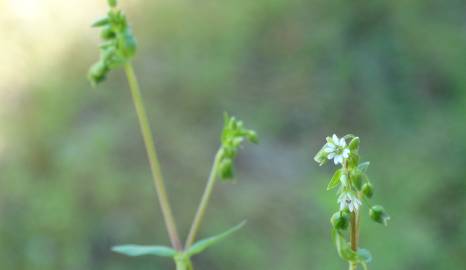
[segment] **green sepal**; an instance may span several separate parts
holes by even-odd
[[[357,153],[359,149],[360,141],[359,137],[354,137],[350,142],[348,146],[349,150],[352,152],[353,152]]]
[[[244,221],[239,224],[224,232],[215,236],[204,239],[199,241],[194,244],[187,250],[183,253],[187,256],[190,257],[194,255],[198,254],[202,252],[207,248],[214,244],[215,244],[229,236],[243,227],[246,223],[246,221]]]
[[[325,144],[314,157],[314,159],[318,164],[319,162],[319,166],[321,166],[327,162],[328,160],[328,154],[324,149],[326,145],[327,144]]]
[[[119,245],[121,246],[116,246],[112,247],[112,251],[118,253],[129,256],[135,256],[152,255],[164,257],[173,257],[177,254],[176,250],[173,249],[169,247],[163,246],[156,246],[134,245]]]
[[[105,17],[100,18],[93,23],[92,23],[91,27],[100,27],[108,25],[110,23],[109,18],[105,16]]]
[[[352,169],[357,167],[359,163],[359,155],[355,152],[350,152],[348,160],[348,165],[349,169]]]
[[[363,162],[358,165],[358,168],[361,172],[366,173],[368,168],[370,164],[370,162],[368,161],[364,162]]]
[[[342,169],[338,169],[334,174],[331,179],[327,187],[327,191],[328,191],[336,187],[340,184],[340,180],[342,175]]]

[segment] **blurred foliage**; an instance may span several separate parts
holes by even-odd
[[[463,1],[408,1],[262,0],[213,1],[137,1],[126,9],[141,48],[134,62],[141,82],[180,231],[185,235],[202,191],[213,156],[218,146],[224,111],[237,115],[261,134],[261,145],[241,152],[238,161],[237,184],[223,183],[217,187],[200,238],[220,231],[246,218],[249,224],[231,239],[195,259],[199,269],[344,269],[345,263],[339,259],[331,243],[328,216],[337,208],[333,193],[324,191],[332,171],[319,169],[312,157],[328,134],[356,133],[361,136],[363,159],[371,160],[370,176],[377,188],[374,192],[392,216],[390,227],[382,228],[363,217],[361,242],[375,255],[370,269],[464,269],[466,244],[466,120],[466,37]],[[150,173],[123,72],[111,73],[108,81],[96,90],[91,89],[85,78],[87,67],[95,57],[95,42],[77,33],[65,57],[49,58],[53,64],[22,84],[24,90],[16,103],[0,116],[0,133],[5,146],[0,153],[0,260],[2,268],[19,270],[138,269],[170,269],[172,265],[153,257],[136,260],[110,253],[110,247],[115,243],[164,244],[168,242],[150,179]]]

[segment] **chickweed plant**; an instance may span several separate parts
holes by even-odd
[[[242,227],[245,223],[244,221],[223,233],[196,242],[196,237],[201,225],[215,184],[218,178],[229,180],[233,178],[234,173],[234,160],[242,143],[247,140],[253,143],[258,143],[257,134],[252,130],[245,128],[242,122],[225,114],[223,131],[221,135],[221,144],[215,156],[206,187],[195,215],[187,238],[184,244],[180,240],[160,167],[151,130],[138,83],[131,61],[136,51],[136,42],[124,13],[118,9],[116,0],[107,0],[110,8],[106,16],[96,21],[92,26],[101,29],[102,44],[100,46],[100,60],[90,68],[88,77],[93,86],[103,81],[110,71],[119,67],[124,67],[132,97],[137,114],[142,135],[145,145],[155,187],[167,230],[171,243],[171,247],[163,246],[127,245],[116,246],[111,249],[115,252],[130,256],[153,255],[173,258],[177,270],[192,270],[191,257],[202,252],[208,247],[222,240]]]
[[[327,187],[327,191],[338,187],[337,192],[337,202],[340,209],[331,216],[332,233],[333,239],[338,253],[341,258],[349,262],[349,270],[356,270],[359,264],[366,270],[368,269],[367,263],[372,260],[372,256],[368,250],[359,247],[361,207],[363,203],[367,205],[369,209],[369,215],[372,220],[386,226],[390,217],[381,205],[371,205],[370,200],[373,196],[373,187],[366,173],[370,163],[367,161],[361,163],[359,153],[360,138],[349,134],[339,139],[335,134],[331,137],[326,137],[326,143],[319,152],[315,155],[314,160],[321,165],[332,159],[335,165],[342,167],[336,170]],[[347,241],[347,235],[349,235],[350,242]],[[349,139],[349,145],[345,142]]]

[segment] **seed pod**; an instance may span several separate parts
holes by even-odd
[[[108,67],[102,61],[98,61],[100,62],[95,63],[90,69],[88,73],[88,77],[89,79],[94,85],[101,82],[105,79],[106,75],[108,72]]]
[[[386,227],[389,219],[390,221],[390,217],[383,207],[380,205],[375,205],[371,207],[369,211],[369,214],[372,220],[376,222],[385,225]]]
[[[113,39],[116,35],[112,28],[110,26],[106,26],[102,29],[101,34],[101,38],[104,40],[109,40]]]
[[[348,228],[349,222],[349,214],[345,211],[338,211],[333,214],[330,221],[333,227],[338,230],[345,230]]]
[[[362,193],[368,198],[372,198],[373,194],[373,187],[371,183],[368,182],[366,183],[362,186]]]
[[[234,175],[233,170],[233,163],[231,159],[230,158],[226,158],[221,161],[219,171],[220,169],[220,175],[223,180],[227,180],[233,178]]]
[[[259,142],[258,137],[255,131],[251,130],[248,130],[246,134],[246,136],[250,142],[258,144],[257,143]]]

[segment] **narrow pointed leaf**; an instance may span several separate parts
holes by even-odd
[[[118,253],[123,254],[129,256],[155,255],[157,256],[168,257],[172,257],[176,255],[177,253],[175,250],[169,247],[161,246],[153,246],[133,245],[123,245],[119,246],[116,246],[112,247],[112,251]]]
[[[330,190],[336,187],[340,184],[340,181],[342,170],[340,169],[336,171],[330,181],[327,187],[327,190]]]
[[[242,228],[246,223],[246,221],[244,221],[229,230],[228,230],[223,233],[219,234],[215,236],[198,241],[187,250],[186,250],[185,254],[189,257],[200,253],[210,246],[217,243]]]

